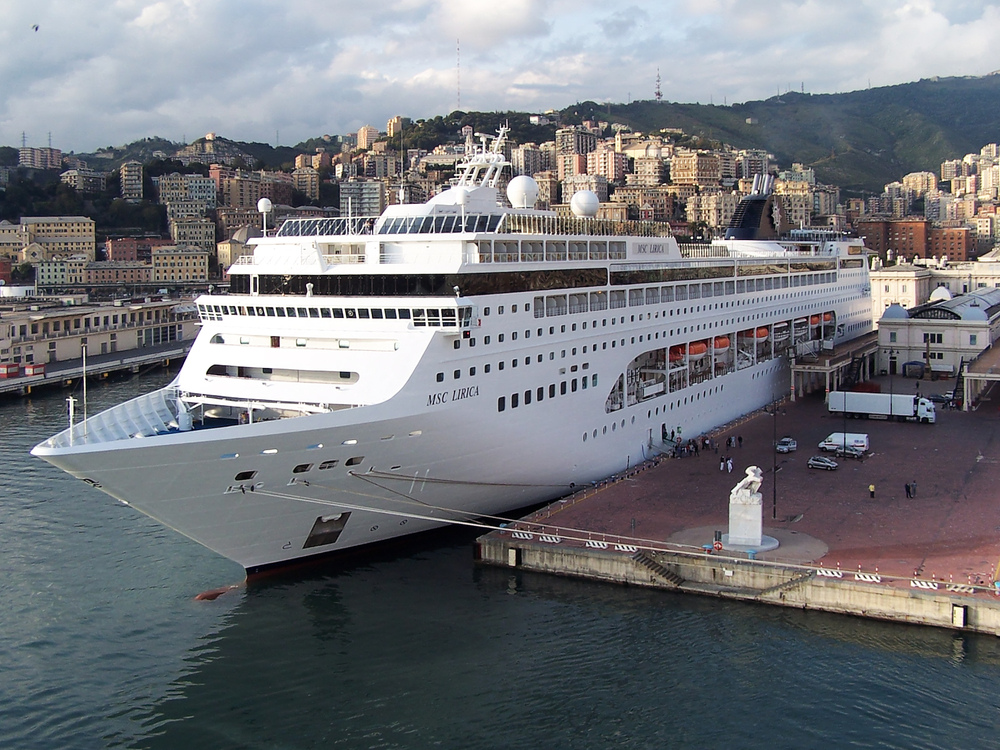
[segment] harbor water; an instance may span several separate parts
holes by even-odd
[[[675,747],[780,748],[983,748],[1000,746],[1000,645],[997,638],[578,581],[474,566],[470,530],[450,530],[410,540],[399,548],[241,585],[213,601],[195,601],[199,592],[243,581],[242,569],[28,454],[31,446],[66,425],[64,393],[52,392],[0,404],[0,748],[671,748]],[[89,412],[160,385],[165,374],[90,387]]]

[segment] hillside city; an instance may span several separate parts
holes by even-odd
[[[325,136],[283,169],[263,167],[242,145],[211,133],[175,151],[154,150],[148,163],[130,158],[103,170],[98,163],[119,157],[118,149],[99,151],[88,161],[52,147],[20,147],[16,165],[0,167],[0,203],[7,217],[0,224],[0,292],[13,312],[21,296],[95,302],[154,294],[183,296],[228,284],[227,269],[248,251],[248,240],[276,230],[285,219],[345,216],[378,216],[390,202],[421,203],[449,186],[457,165],[482,137],[469,125],[432,148],[399,149],[411,120],[397,115],[381,130],[369,125],[344,136]],[[942,163],[939,172],[913,172],[885,186],[881,196],[843,199],[837,186],[818,183],[814,170],[802,164],[781,165],[767,152],[699,142],[675,128],[644,134],[618,124],[589,120],[566,126],[555,115],[531,115],[530,125],[555,133],[553,140],[507,144],[513,175],[532,175],[539,187],[538,207],[568,215],[570,197],[584,189],[599,196],[598,219],[665,222],[679,239],[703,241],[721,235],[756,175],[771,174],[791,224],[862,235],[873,257],[872,294],[875,323],[892,304],[909,310],[925,303],[942,287],[951,295],[1000,286],[1000,265],[994,249],[1000,230],[997,212],[1000,182],[1000,145],[994,143]],[[55,186],[55,199],[41,205],[103,206],[105,227],[88,215],[11,215],[10,194],[27,195],[37,185]],[[0,362],[32,362],[16,343],[49,333],[47,324],[13,326],[0,343]],[[145,227],[112,226],[106,217],[115,213],[126,218],[146,217]],[[971,353],[956,349],[948,358],[952,370]],[[266,197],[273,207],[267,216],[258,210],[258,202]],[[163,342],[185,334],[180,329],[162,333]],[[995,331],[971,339],[992,342]],[[73,354],[59,355],[51,345],[49,359]],[[910,354],[932,360],[932,352]]]

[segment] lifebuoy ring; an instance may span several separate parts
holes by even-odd
[[[720,541],[715,541],[713,544],[713,549],[717,551],[721,551],[723,548],[723,543]]]

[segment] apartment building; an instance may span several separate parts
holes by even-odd
[[[185,174],[174,173],[152,178],[157,191],[157,199],[159,203],[164,204],[181,201],[192,200],[204,202],[209,209],[215,208],[217,204],[217,193],[216,182],[211,176],[207,177],[196,174]]]
[[[22,217],[18,225],[5,221],[0,222],[0,254],[17,261],[22,261],[28,248],[34,246],[33,251],[27,254],[32,258],[46,259],[81,254],[91,260],[95,257],[96,246],[95,235],[95,221],[86,217]]]
[[[366,125],[358,129],[357,136],[357,150],[367,150],[371,148],[374,143],[379,137],[379,131],[374,127],[370,125]]]
[[[143,165],[137,161],[130,161],[123,163],[119,170],[120,182],[120,193],[122,198],[126,200],[141,200],[143,197]]]
[[[670,173],[671,181],[676,184],[704,187],[717,186],[721,178],[721,168],[718,156],[713,153],[701,151],[679,151],[675,152],[670,164]]]
[[[294,189],[304,194],[312,201],[318,202],[320,194],[319,187],[320,182],[318,171],[311,166],[307,166],[301,168],[295,169],[292,174],[292,182]]]
[[[153,250],[152,256],[153,283],[181,282],[191,282],[204,281],[208,279],[208,266],[209,252],[188,247],[166,247]],[[215,246],[213,241],[213,251]]]
[[[370,180],[352,179],[340,183],[340,211],[342,216],[379,216],[385,208],[386,203],[384,183],[380,180]]]
[[[32,169],[53,170],[62,169],[62,163],[63,159],[61,150],[50,147],[46,148],[20,147],[18,166]]]
[[[68,185],[78,192],[83,193],[98,193],[104,191],[106,187],[106,174],[91,169],[81,168],[68,170],[60,174],[60,181]]]
[[[175,244],[197,247],[207,251],[213,251],[216,243],[216,224],[208,218],[189,217],[173,220],[169,223],[171,238]]]
[[[593,175],[603,175],[609,183],[624,184],[627,165],[627,157],[623,154],[616,152],[612,147],[601,145],[586,155],[586,173]]]
[[[602,175],[581,174],[569,176],[562,180],[561,190],[564,201],[568,203],[572,200],[572,196],[579,191],[586,190],[594,192],[602,203],[607,203],[609,194],[608,179]]]
[[[95,261],[85,264],[83,271],[83,283],[87,286],[137,284],[148,283],[152,281],[152,268],[150,264],[137,261]]]

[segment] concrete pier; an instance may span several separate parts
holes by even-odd
[[[822,438],[843,428],[843,418],[829,415],[820,396],[779,407],[776,417],[763,412],[715,433],[721,455],[729,455],[737,466],[733,474],[719,471],[719,455],[703,449],[700,456],[651,462],[554,503],[477,541],[477,557],[482,563],[674,591],[1000,635],[1000,596],[995,585],[1000,563],[1000,509],[995,488],[1000,485],[1000,412],[987,397],[976,412],[940,411],[937,425],[850,420],[848,432],[869,432],[872,449],[864,460],[840,459],[837,471],[810,470],[805,464]],[[741,552],[719,549],[715,537],[726,531],[729,493],[734,480],[751,464],[763,467],[764,534],[779,540],[777,549]],[[798,440],[798,452],[774,455],[773,439],[789,433]],[[896,392],[914,392],[916,381],[895,377]],[[728,436],[743,437],[743,447],[724,448]],[[944,390],[948,383],[923,383],[920,391]],[[867,488],[876,485],[874,500]]]

